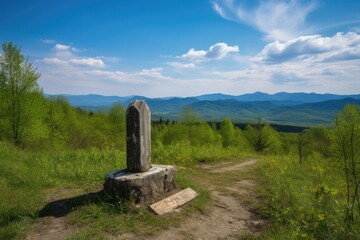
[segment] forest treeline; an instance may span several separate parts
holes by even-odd
[[[203,121],[199,115],[190,108],[184,108],[177,122],[160,121],[152,123],[152,158],[155,163],[191,166],[199,162],[205,162],[229,160],[243,156],[256,156],[263,159],[260,164],[258,178],[263,184],[262,194],[264,205],[259,207],[261,213],[273,223],[265,235],[267,239],[273,239],[285,235],[290,239],[360,239],[360,107],[356,105],[347,105],[336,117],[331,127],[315,127],[294,133],[286,133],[278,132],[266,122],[260,121],[248,124],[242,129],[237,127],[228,119],[224,119],[219,126]],[[3,201],[0,205],[0,236],[16,236],[18,229],[11,221],[23,223],[23,211],[14,217],[13,209],[19,208],[29,196],[15,199],[13,193],[20,189],[16,195],[26,194],[29,183],[34,181],[36,191],[51,186],[56,186],[56,181],[63,182],[65,178],[74,181],[96,179],[100,182],[107,172],[125,156],[126,147],[125,136],[125,107],[116,102],[108,111],[91,112],[72,107],[64,97],[46,98],[37,82],[40,75],[16,45],[9,43],[4,43],[0,57],[0,154],[1,177]],[[21,166],[24,173],[36,174],[26,183],[20,180],[24,175],[19,176]],[[51,157],[33,157],[33,152],[51,153]],[[42,168],[41,174],[36,173],[38,168]],[[111,165],[103,160],[110,159]],[[77,164],[85,160],[87,164]],[[28,152],[32,157],[25,157]],[[25,153],[17,155],[17,151]],[[33,208],[39,204],[34,202]]]

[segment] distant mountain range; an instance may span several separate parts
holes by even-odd
[[[73,106],[92,111],[96,111],[101,109],[106,110],[110,108],[116,101],[126,107],[132,100],[145,100],[150,108],[154,119],[177,119],[181,111],[185,107],[190,107],[201,115],[205,120],[214,121],[220,121],[224,118],[229,118],[236,122],[247,122],[262,119],[277,124],[305,126],[320,125],[327,125],[331,123],[336,115],[346,104],[353,103],[360,104],[360,94],[356,95],[342,95],[328,94],[306,93],[292,93],[282,92],[274,94],[269,94],[261,92],[255,92],[255,93],[236,96],[217,93],[185,98],[174,97],[160,98],[149,98],[141,96],[129,96],[125,97],[111,96],[105,96],[92,94],[86,95],[64,95]],[[46,95],[51,98],[59,95]]]

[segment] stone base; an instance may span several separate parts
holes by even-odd
[[[119,196],[117,197],[123,198],[129,200],[133,199],[137,203],[149,203],[163,194],[169,192],[175,188],[175,180],[176,172],[174,166],[164,165],[153,165],[147,172],[135,173],[127,172],[126,169],[113,172],[107,175],[105,178],[104,188],[105,192],[114,197]]]

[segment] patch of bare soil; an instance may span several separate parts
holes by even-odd
[[[248,159],[250,160],[241,163],[235,164],[231,162],[224,164],[224,163],[218,166],[219,165],[216,165],[205,167],[209,172],[216,173],[222,173],[231,171],[232,172],[237,171],[246,170],[246,167],[252,165],[256,163],[256,160],[254,159]],[[204,166],[203,167],[204,169]]]
[[[253,209],[244,202],[249,201],[254,201],[256,197],[256,193],[252,189],[257,183],[251,179],[242,179],[235,182],[229,181],[225,185],[219,186],[213,181],[205,181],[204,184],[206,184],[211,192],[212,202],[212,207],[209,212],[205,214],[197,213],[183,221],[182,225],[178,227],[172,227],[162,232],[158,235],[150,237],[148,236],[122,235],[112,238],[117,240],[122,239],[134,239],[143,240],[147,239],[154,240],[165,240],[172,239],[176,240],[191,239],[201,240],[224,239],[241,239],[241,235],[247,233],[251,233],[256,236],[260,233],[266,224],[264,220],[260,219]],[[249,167],[255,164],[257,160],[252,159],[238,164],[222,163],[218,165],[207,166],[203,165],[202,169],[209,173],[214,173],[221,174],[216,177],[221,178],[221,175],[225,175],[230,172],[234,173],[247,171]],[[226,191],[216,190],[219,188]]]
[[[79,202],[79,199],[84,199],[89,200],[99,193],[84,194],[83,189],[57,189],[56,192],[50,189],[47,194],[47,199],[46,199],[49,203],[40,213],[40,218],[37,219],[35,226],[32,232],[30,232],[26,238],[26,240],[61,240],[65,239],[73,234],[77,232],[77,226],[66,224],[66,214],[71,211],[76,207],[72,202],[77,201]],[[77,195],[80,197],[71,197]]]
[[[45,217],[47,218],[42,218],[38,219],[36,226],[33,232],[32,232],[28,235],[26,239],[29,240],[60,240],[65,239],[72,234],[76,232],[76,230],[75,226],[69,226],[66,224],[65,217],[58,218],[52,217]]]

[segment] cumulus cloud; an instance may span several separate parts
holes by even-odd
[[[189,63],[173,62],[168,62],[167,64],[172,67],[176,69],[182,70],[185,69],[195,69],[196,67],[197,66],[193,63]]]
[[[212,5],[215,12],[225,19],[249,25],[261,32],[265,34],[267,39],[272,40],[279,40],[283,41],[309,33],[313,30],[306,26],[306,17],[316,8],[316,4],[313,0],[306,4],[299,0],[275,0],[265,1],[257,0],[255,7],[246,6],[244,2],[233,0],[214,0]],[[255,1],[251,1],[252,5]]]
[[[96,70],[92,70],[90,71],[86,71],[85,73],[90,75],[103,77],[118,81],[127,81],[127,74],[121,71],[112,71]]]
[[[54,57],[55,58],[45,58],[44,57],[43,62],[49,64],[66,65],[67,63],[67,61],[62,60],[58,58]]]
[[[200,61],[215,60],[222,59],[231,53],[235,53],[239,52],[239,47],[237,46],[229,46],[225,43],[216,43],[216,44],[210,47],[207,51],[203,50],[199,50],[191,49],[185,54],[181,55],[182,58],[192,61]]]
[[[310,60],[318,62],[325,61],[343,61],[356,59],[360,59],[360,35],[353,32],[349,32],[347,33],[338,33],[331,37],[323,37],[320,35],[302,36],[288,41],[282,42],[276,41],[269,44],[253,59],[256,62],[275,64],[281,63],[287,61]]]
[[[70,46],[69,45],[57,44],[54,46],[55,51],[56,50],[61,50],[59,51],[69,50],[70,48]]]
[[[88,71],[84,72],[88,75],[92,76],[96,76],[104,78],[118,82],[122,82],[126,83],[130,82],[135,83],[143,83],[150,84],[149,80],[154,80],[158,81],[167,80],[171,80],[171,78],[162,74],[163,69],[161,68],[152,68],[150,69],[142,69],[141,71],[130,73],[131,72],[115,71],[93,70]]]
[[[77,59],[70,59],[70,62],[74,64],[85,66],[100,67],[104,67],[105,65],[102,59],[94,58],[81,58]]]
[[[106,66],[102,58],[98,57],[94,58],[90,57],[85,57],[80,55],[78,50],[75,48],[69,45],[65,45],[58,43],[52,48],[53,52],[53,56],[42,59],[42,63],[43,62],[47,64],[66,65],[74,65],[88,67],[92,67],[99,68],[104,67]]]

